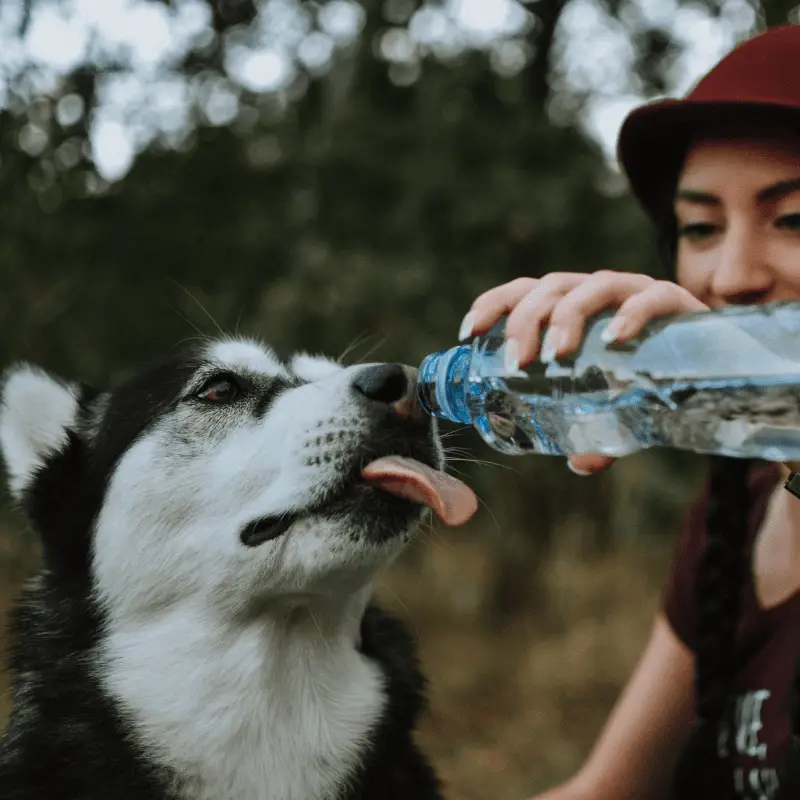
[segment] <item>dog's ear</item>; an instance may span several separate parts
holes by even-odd
[[[14,498],[20,501],[48,459],[68,446],[70,430],[74,430],[79,415],[81,390],[78,386],[65,383],[36,367],[28,364],[18,364],[4,373],[0,387],[0,450],[6,467],[9,487]]]

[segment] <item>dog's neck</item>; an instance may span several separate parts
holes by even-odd
[[[186,602],[143,624],[110,622],[101,658],[103,682],[112,696],[133,717],[136,737],[154,759],[175,768],[183,785],[182,795],[200,800],[224,797],[230,800],[307,800],[330,797],[357,765],[370,732],[379,718],[385,701],[379,668],[358,651],[358,628],[369,594],[366,590],[352,597],[317,601],[267,604],[263,611],[227,624],[208,608]]]

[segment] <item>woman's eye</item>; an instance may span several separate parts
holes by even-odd
[[[236,400],[240,393],[240,387],[232,378],[224,377],[215,377],[206,382],[195,394],[197,398],[209,403],[216,404],[227,404]]]
[[[689,223],[679,226],[678,231],[678,237],[692,241],[698,241],[713,235],[718,231],[718,226],[712,223],[702,222]]]
[[[783,214],[776,222],[776,227],[796,232],[800,232],[800,213]]]

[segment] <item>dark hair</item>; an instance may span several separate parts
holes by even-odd
[[[749,503],[747,477],[750,461],[714,456],[710,460],[709,495],[706,516],[707,543],[700,566],[695,587],[697,610],[694,642],[695,658],[695,723],[675,771],[673,789],[675,798],[698,796],[721,798],[734,797],[733,772],[728,766],[733,744],[732,712],[734,707],[737,654],[736,642],[741,606],[741,592],[747,568],[747,540]],[[723,731],[728,731],[727,739],[723,739]]]

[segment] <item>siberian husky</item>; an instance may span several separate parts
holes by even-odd
[[[321,358],[299,355],[287,363],[256,341],[233,339],[204,344],[147,368],[117,388],[106,392],[62,380],[28,364],[6,371],[0,391],[0,446],[11,491],[42,541],[42,574],[27,587],[11,621],[12,713],[0,746],[0,798],[12,800],[432,800],[441,796],[434,772],[412,739],[423,703],[423,682],[411,643],[400,624],[371,604],[371,581],[402,549],[428,507],[450,524],[463,524],[475,511],[475,497],[465,485],[445,474],[435,423],[416,405],[415,370],[391,363],[345,367]]]

